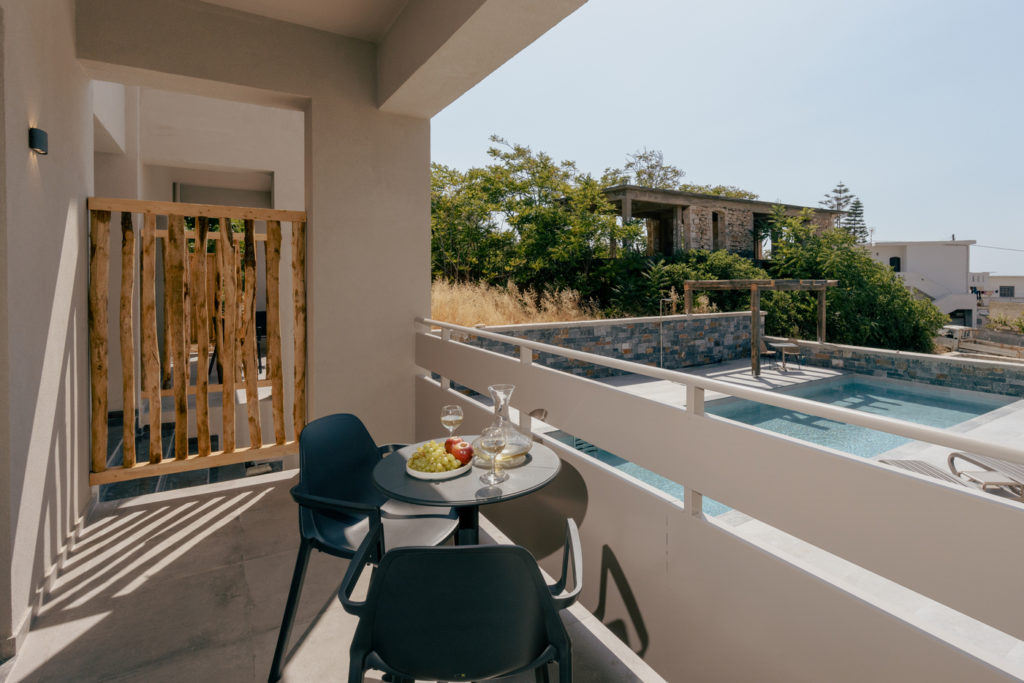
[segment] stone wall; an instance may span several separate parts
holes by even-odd
[[[940,386],[1020,397],[1024,398],[1024,364],[953,357],[803,341],[798,341],[801,360],[804,365],[839,369],[859,374],[925,383]]]
[[[688,227],[691,231],[691,235],[690,248],[712,250],[712,212],[710,208],[699,206],[692,206],[687,209],[690,219],[689,226],[684,225],[684,230]]]
[[[526,325],[494,326],[481,329],[515,337],[668,369],[676,369],[750,357],[750,312],[735,313],[701,314]],[[627,374],[623,371],[581,362],[545,353],[535,354],[535,361],[545,366],[583,376],[596,378]],[[463,338],[453,333],[453,338],[507,355],[516,355],[516,349],[510,344],[472,336]],[[761,325],[763,330],[764,318],[762,313]]]
[[[720,238],[721,243],[718,248],[734,253],[752,255],[754,251],[753,230],[753,211],[748,209],[718,208],[703,206],[692,206],[687,209],[682,230],[690,230],[690,248],[710,250],[714,249],[713,214],[717,214],[719,218]],[[684,235],[680,244],[686,244]]]
[[[753,255],[754,250],[753,233],[753,211],[744,209],[742,210],[729,208],[725,210],[726,249],[731,252],[740,254]]]

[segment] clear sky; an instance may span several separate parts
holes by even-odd
[[[493,133],[560,159],[570,159],[596,177],[609,166],[623,166],[626,154],[644,147],[663,150],[666,162],[685,169],[687,182],[736,185],[759,194],[762,199],[814,206],[841,179],[861,200],[877,241],[967,239],[1004,250],[972,247],[971,270],[1024,275],[1024,27],[1024,0],[714,0],[591,0],[432,120],[432,160],[462,169],[487,164],[488,136]]]

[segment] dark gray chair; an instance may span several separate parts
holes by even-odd
[[[523,547],[511,545],[483,545],[440,547],[400,548],[386,552],[372,576],[365,602],[355,602],[350,597],[365,565],[377,559],[379,527],[370,532],[350,564],[338,594],[345,610],[360,617],[350,650],[349,683],[360,683],[367,668],[382,670],[398,683],[420,679],[450,681],[483,680],[535,669],[538,682],[547,680],[547,663],[557,661],[561,683],[572,681],[571,642],[557,611],[574,603],[581,589],[582,567],[578,529],[573,519],[568,519],[561,577],[553,586],[546,585],[534,557]],[[567,589],[570,568],[572,575],[572,590]]]
[[[360,420],[352,414],[334,414],[309,422],[299,437],[300,463],[300,482],[290,493],[299,506],[300,544],[269,679],[276,682],[279,678],[310,554],[313,549],[338,557],[351,558],[373,528],[376,557],[387,549],[405,545],[435,545],[443,542],[453,534],[457,526],[457,514],[450,508],[417,506],[389,499],[374,488],[371,471],[384,455],[402,446],[396,445],[378,447]]]

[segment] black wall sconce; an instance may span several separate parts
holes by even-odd
[[[48,136],[46,131],[39,128],[33,127],[29,129],[29,147],[35,152],[40,155],[48,155]]]

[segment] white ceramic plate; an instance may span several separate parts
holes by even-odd
[[[406,468],[406,472],[411,476],[418,479],[432,481],[446,480],[460,476],[472,469],[472,459],[470,463],[463,465],[456,469],[442,472],[424,472],[415,470],[410,468],[407,461]]]

